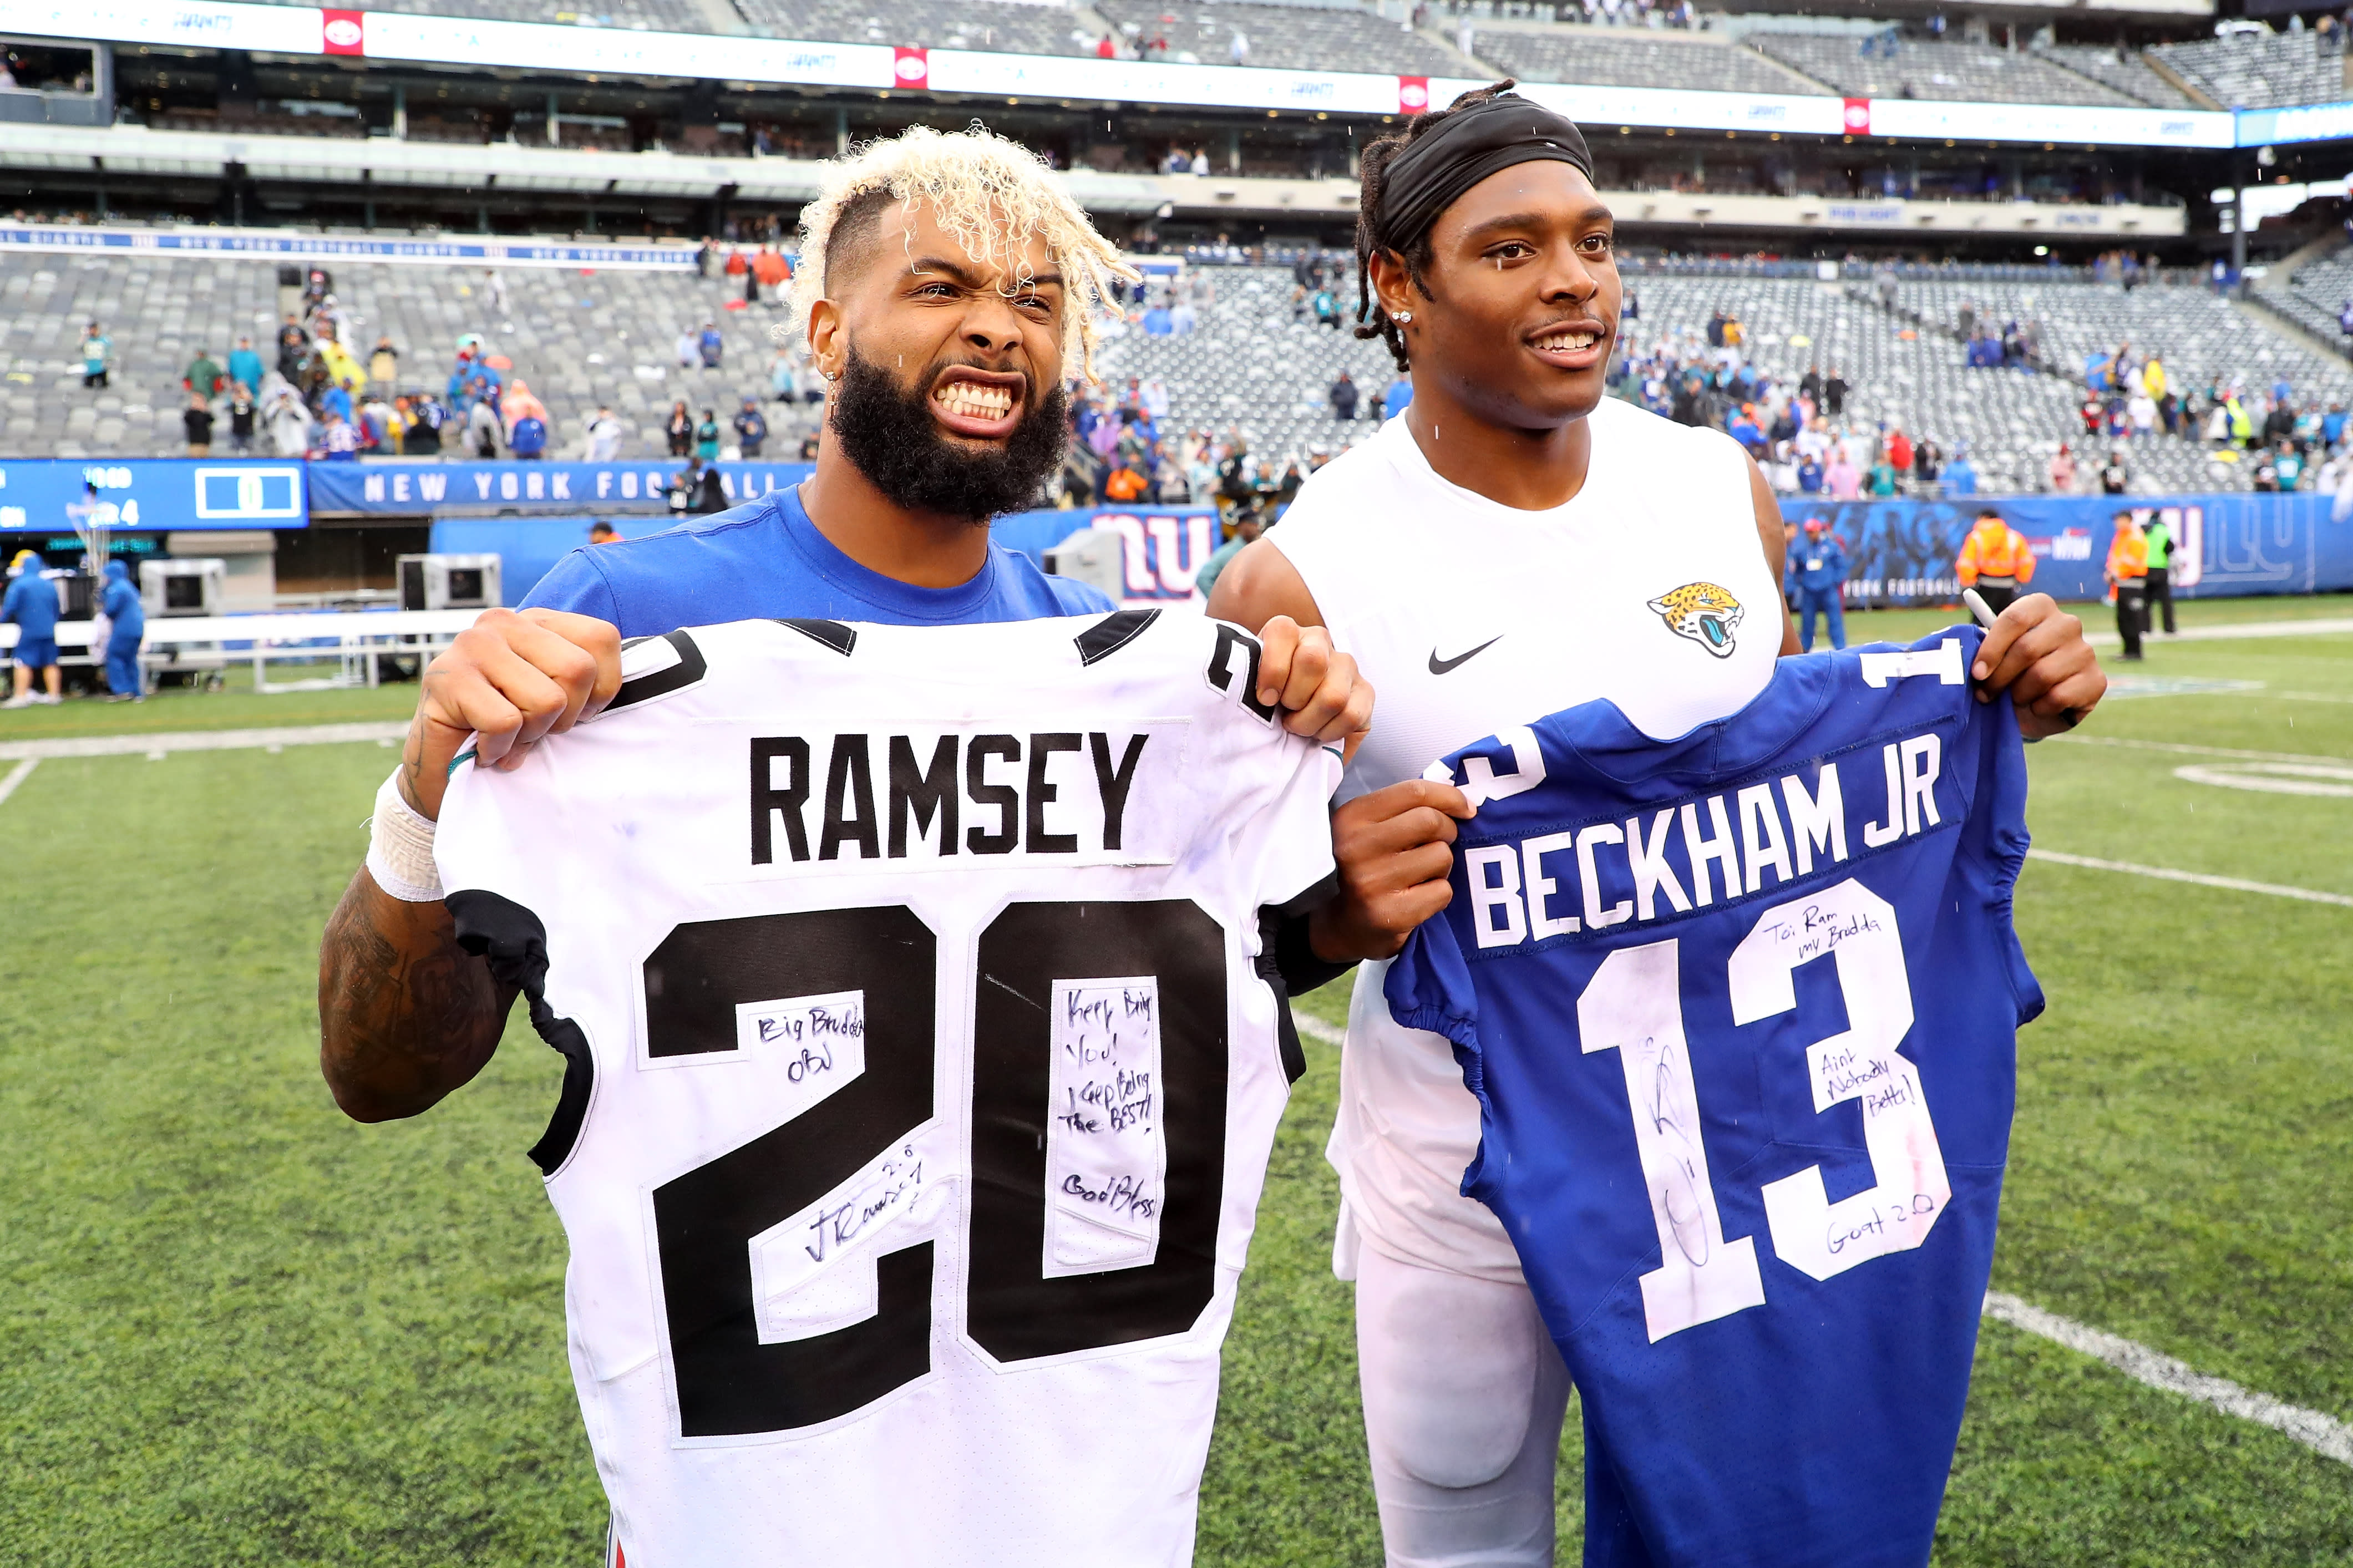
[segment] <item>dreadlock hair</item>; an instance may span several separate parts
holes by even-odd
[[[1385,189],[1385,173],[1390,162],[1420,136],[1430,133],[1455,113],[1495,99],[1517,87],[1515,79],[1506,78],[1490,86],[1461,93],[1445,110],[1427,112],[1414,119],[1404,132],[1371,142],[1360,153],[1360,205],[1356,234],[1356,268],[1359,297],[1354,336],[1360,340],[1383,339],[1400,373],[1410,369],[1409,358],[1402,332],[1381,306],[1369,283],[1369,260],[1383,247],[1375,239],[1377,216]],[[1414,287],[1426,299],[1432,299],[1424,274],[1435,258],[1428,230],[1413,237],[1399,254]]]
[[[881,215],[894,201],[928,205],[941,226],[979,260],[1013,259],[1028,235],[1040,236],[1064,279],[1063,338],[1085,379],[1093,381],[1099,318],[1107,309],[1112,280],[1137,281],[1141,277],[1095,228],[1033,151],[987,132],[976,121],[964,132],[944,133],[918,124],[893,139],[871,142],[823,166],[820,195],[803,209],[800,266],[794,275],[789,323],[775,335],[806,334],[811,308],[825,293],[837,238],[854,245],[878,232]]]

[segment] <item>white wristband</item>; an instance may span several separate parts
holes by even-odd
[[[379,788],[370,826],[370,844],[365,864],[374,880],[385,894],[404,902],[438,902],[444,895],[434,857],[436,824],[412,808],[399,793],[397,769]]]

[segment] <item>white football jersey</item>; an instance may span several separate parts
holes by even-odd
[[[1402,415],[1310,479],[1269,539],[1299,571],[1338,647],[1351,654],[1378,695],[1370,733],[1348,766],[1344,799],[1420,775],[1434,760],[1498,731],[1599,698],[1614,701],[1643,732],[1667,739],[1737,710],[1767,686],[1782,641],[1782,599],[1758,539],[1742,448],[1720,432],[1683,427],[1613,397],[1588,416],[1593,445],[1586,485],[1566,506],[1541,511],[1514,510],[1443,479],[1425,459]],[[1479,1141],[1478,1108],[1444,1037],[1395,1024],[1383,999],[1386,963],[1359,968],[1343,1060],[1341,1105],[1329,1149],[1345,1197],[1335,1266],[1352,1278],[1355,1237],[1404,1261],[1509,1282],[1520,1279],[1516,1252],[1492,1212],[1459,1190]]]
[[[1255,703],[1256,642],[1219,622],[1137,612],[941,629],[755,621],[682,631],[628,647],[621,695],[597,718],[538,747],[512,774],[459,767],[439,823],[436,856],[462,939],[532,994],[534,1024],[570,1060],[562,1104],[534,1155],[572,1244],[566,1291],[571,1360],[593,1448],[629,1568],[748,1565],[1165,1565],[1188,1563],[1224,1336],[1296,1049],[1261,942],[1262,912],[1324,889],[1332,872],[1327,812],[1340,763]]]

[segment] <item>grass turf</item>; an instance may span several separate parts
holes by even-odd
[[[336,1114],[315,1074],[315,936],[359,851],[355,825],[385,763],[374,746],[45,762],[0,811],[10,918],[0,960],[0,1179],[9,1199],[0,1250],[0,1549],[25,1564],[593,1563],[604,1517],[562,1355],[562,1236],[522,1157],[555,1094],[558,1060],[520,1028],[478,1083],[418,1121],[360,1129]],[[2021,884],[2019,925],[2052,1005],[2021,1038],[2021,1093],[1996,1285],[2279,1396],[2353,1420],[2353,1254],[2342,1194],[2353,1153],[2353,1033],[2342,1005],[2353,967],[2353,911],[2038,863]],[[2274,1433],[2145,1388],[2057,1346],[1988,1324],[1939,1542],[1942,1563],[2296,1564],[2353,1561],[2353,1472]],[[1228,1353],[1220,1421],[1203,1491],[1201,1563],[1356,1565],[1379,1560],[1355,1396],[1348,1294],[1327,1269],[1335,1184],[1320,1155],[1336,1086],[1337,1053],[1310,1045],[1311,1070],[1286,1114]],[[2353,695],[2353,637],[2155,645],[2143,674],[2265,681],[2264,690],[2114,702],[2078,741],[2032,752],[2037,842],[2057,849],[2347,891],[2353,801],[2232,792],[2175,776],[2194,756],[2089,743],[2123,738],[2353,759],[2353,708],[2277,694]],[[243,693],[4,715],[12,740],[37,722],[168,729],[399,716],[414,689],[261,698]],[[1947,616],[1857,616],[1859,636],[1909,638]],[[1577,1436],[1565,1442],[1564,1561],[1575,1561]],[[2313,605],[2184,606],[2220,621]],[[1336,987],[1303,1005],[1336,1021]]]

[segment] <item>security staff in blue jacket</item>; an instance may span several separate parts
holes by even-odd
[[[101,610],[111,622],[111,633],[104,651],[105,673],[111,701],[143,700],[143,682],[138,657],[143,634],[143,607],[138,589],[132,584],[128,565],[121,560],[111,560],[105,567]]]
[[[40,703],[56,704],[61,701],[61,674],[54,632],[60,610],[57,590],[43,574],[41,556],[27,549],[17,556],[13,580],[0,597],[0,624],[15,623],[19,631],[14,652],[14,695],[0,707],[23,708]],[[31,689],[34,670],[45,671],[46,696]]]
[[[1788,568],[1796,584],[1801,619],[1800,644],[1805,652],[1812,650],[1817,612],[1826,617],[1831,647],[1841,650],[1846,647],[1841,591],[1850,568],[1844,548],[1823,518],[1814,516],[1804,523],[1804,541],[1790,551]]]

